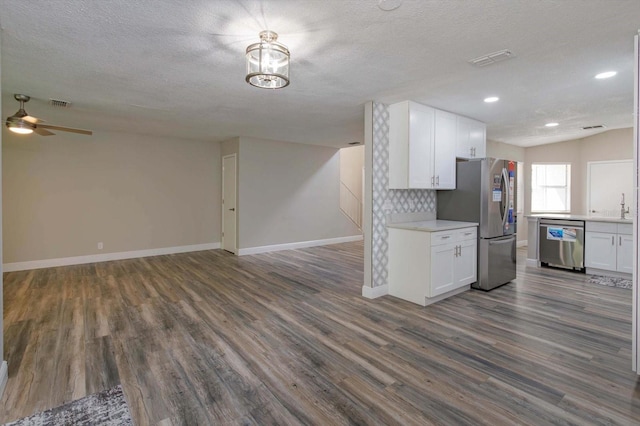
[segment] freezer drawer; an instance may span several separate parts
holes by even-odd
[[[580,221],[554,221],[548,220],[540,220],[539,231],[539,258],[541,263],[550,265],[584,270],[584,222]]]
[[[484,290],[489,290],[509,282],[516,278],[516,235],[489,239],[479,239],[480,248],[478,281],[472,287]]]

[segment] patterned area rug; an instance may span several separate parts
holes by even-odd
[[[593,275],[589,278],[589,282],[601,285],[630,289],[632,288],[632,281],[628,279],[615,277],[603,276],[597,275]]]
[[[133,425],[129,409],[120,385],[112,388],[46,411],[7,424],[4,426],[49,426],[68,425],[87,426],[91,425],[110,426]]]

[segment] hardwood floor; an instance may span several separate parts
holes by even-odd
[[[521,258],[517,281],[487,293],[473,290],[425,308],[387,296],[371,301],[361,297],[363,254],[362,242],[240,257],[218,250],[4,274],[5,356],[9,366],[9,380],[0,409],[0,420],[9,421],[121,384],[136,424],[185,425],[228,424],[440,424],[447,425],[640,424],[640,382],[631,369],[631,291],[587,283],[586,276],[562,271],[526,269]]]

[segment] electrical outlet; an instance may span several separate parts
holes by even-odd
[[[382,208],[384,209],[382,210],[388,211],[392,210],[393,206],[390,200],[386,200],[383,204]]]
[[[97,244],[97,248],[100,250],[104,249],[103,248],[103,242],[98,242]]]

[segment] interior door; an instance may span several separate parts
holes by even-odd
[[[224,250],[237,254],[237,213],[236,209],[237,187],[236,183],[237,156],[234,154],[223,157],[223,163],[222,218],[222,243],[221,245]]]

